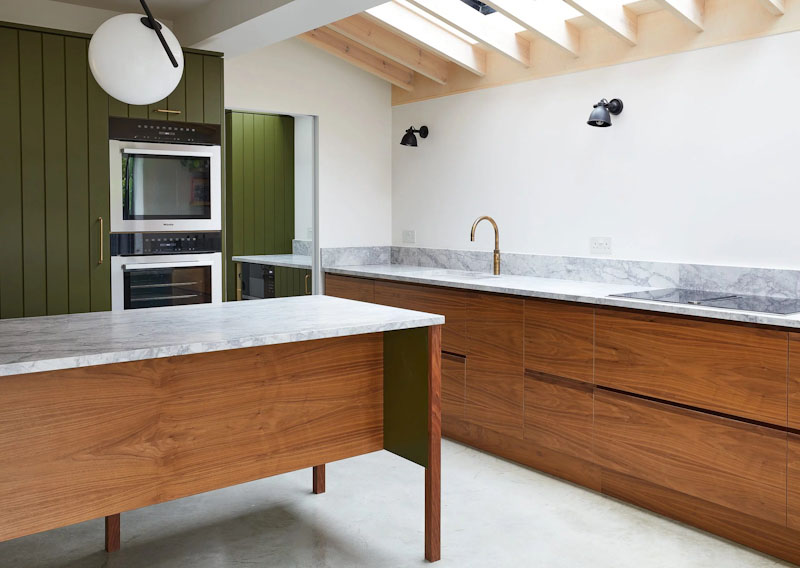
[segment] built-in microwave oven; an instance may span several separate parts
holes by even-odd
[[[220,231],[222,227],[221,210],[221,166],[220,135],[219,126],[149,120],[114,118],[109,120],[110,200],[110,228],[112,233],[208,231]]]

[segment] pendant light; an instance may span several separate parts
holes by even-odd
[[[173,91],[180,81],[183,71],[183,55],[180,44],[172,32],[153,17],[145,1],[140,0],[146,16],[138,14],[124,14],[113,17],[102,24],[93,35],[88,50],[89,66],[96,81],[109,95],[125,103],[135,105],[147,105],[162,100]]]

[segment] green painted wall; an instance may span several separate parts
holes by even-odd
[[[226,258],[228,263],[228,300],[235,299],[235,277],[231,259],[234,255],[279,254],[291,253],[294,234],[294,118],[284,116],[226,111],[226,149],[227,223],[228,233]],[[299,271],[295,274],[276,269],[276,288],[289,296],[289,290],[302,290],[304,271]]]
[[[184,78],[167,100],[148,107],[126,105],[108,96],[97,84],[89,71],[87,57],[89,36],[0,22],[0,51],[3,63],[0,69],[0,264],[0,318],[110,310],[108,117],[112,115],[222,124],[223,110],[223,59],[217,55],[186,50]],[[158,113],[156,109],[181,109],[181,115]],[[104,263],[98,263],[102,243]],[[103,217],[102,235],[98,218]]]

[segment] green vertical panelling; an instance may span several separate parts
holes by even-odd
[[[275,157],[274,196],[275,209],[274,218],[275,242],[275,249],[277,253],[282,253],[291,252],[285,248],[286,237],[285,233],[286,229],[285,216],[283,212],[287,204],[285,198],[284,185],[286,178],[284,161],[286,154],[286,150],[283,144],[285,123],[279,117],[274,122],[275,126],[273,146]]]
[[[45,182],[46,267],[47,314],[69,313],[68,276],[68,228],[67,205],[67,163],[64,40],[63,36],[45,34],[42,39],[43,55],[44,145],[45,162],[44,166]]]
[[[243,138],[243,114],[234,112],[231,117],[231,144],[228,150],[231,154],[230,166],[231,170],[230,178],[232,182],[228,189],[231,193],[232,209],[232,225],[228,227],[228,238],[232,240],[233,255],[244,254],[244,225],[243,181],[244,161]]]
[[[264,237],[267,220],[263,214],[264,208],[265,192],[260,189],[264,187],[264,180],[265,116],[260,114],[254,115],[254,130],[253,137],[254,141],[253,152],[254,187],[259,189],[254,192],[252,209],[254,221],[254,241],[256,251],[265,250],[265,241]]]
[[[428,328],[416,328],[412,329],[384,332],[384,448],[389,451],[425,467],[427,463],[428,431]]]
[[[233,170],[231,166],[232,154],[231,150],[232,144],[232,124],[233,114],[229,111],[225,111],[224,148],[225,153],[223,161],[225,165],[225,185],[226,189],[224,201],[226,205],[224,217],[224,226],[228,228],[228,237],[224,242],[224,260],[223,265],[228,266],[229,262],[232,268],[232,258],[234,254],[233,243],[230,237],[231,233],[230,229],[234,226],[233,221],[233,215],[232,198],[233,198],[231,174]],[[228,270],[226,274],[226,300],[231,301],[235,300],[235,270]]]
[[[169,121],[176,122],[186,122],[186,68],[184,63],[184,70],[178,85],[168,97],[167,102],[167,109],[180,111],[180,114],[169,114],[167,118]]]
[[[132,118],[140,118],[144,119],[149,118],[149,107],[146,105],[129,105],[128,109],[129,117]]]
[[[223,90],[223,59],[215,56],[203,56],[203,94],[204,104],[203,119],[205,123],[221,124],[222,120]]]
[[[109,97],[109,116],[128,117],[128,105],[112,97]]]
[[[276,157],[274,148],[275,142],[275,124],[280,118],[276,116],[265,115],[264,170],[264,197],[263,216],[265,223],[264,250],[273,253],[277,251],[276,244],[277,242],[274,224],[275,210],[275,200],[274,183],[276,167]]]
[[[37,32],[19,31],[20,94],[20,108],[22,163],[22,200],[24,316],[46,315],[47,311],[47,292],[45,216],[44,158],[44,126],[42,34]]]
[[[168,109],[167,99],[165,98],[155,103],[148,105],[148,118],[156,120],[167,120],[168,113],[158,112],[158,109],[164,110]]]
[[[243,138],[242,142],[243,162],[243,170],[242,174],[243,192],[242,198],[243,202],[243,248],[244,254],[254,254],[258,252],[254,240],[254,146],[254,115],[249,113],[242,116],[243,122],[242,126]]]
[[[67,160],[68,230],[69,306],[70,312],[85,312],[90,310],[90,260],[89,179],[87,93],[87,40],[78,38],[66,37],[65,42],[65,82],[67,125]]]
[[[0,182],[0,271],[0,317],[6,318],[23,316],[22,223],[20,122],[19,57],[18,30],[0,28],[0,52],[3,64],[0,68],[0,171],[2,175]]]
[[[283,134],[284,136],[282,145],[285,151],[284,162],[284,170],[285,174],[284,183],[284,216],[285,222],[284,237],[285,241],[283,245],[288,253],[292,253],[292,243],[295,233],[295,229],[294,222],[295,218],[294,175],[294,118],[289,116],[282,116],[280,120],[284,123]]]
[[[190,122],[204,122],[203,72],[203,56],[196,54],[185,54],[185,76],[186,120]]]
[[[87,73],[88,91],[88,133],[89,155],[89,189],[90,255],[91,283],[91,311],[105,311],[111,309],[111,296],[109,246],[110,201],[109,190],[108,128],[108,96],[97,83],[91,73]],[[103,219],[102,228],[99,219]],[[101,250],[103,258],[100,264]]]

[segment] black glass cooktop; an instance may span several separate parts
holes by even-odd
[[[673,288],[648,291],[613,295],[613,296],[673,303],[695,305],[758,312],[781,315],[787,315],[800,312],[800,299],[762,296],[727,294],[729,293]]]

